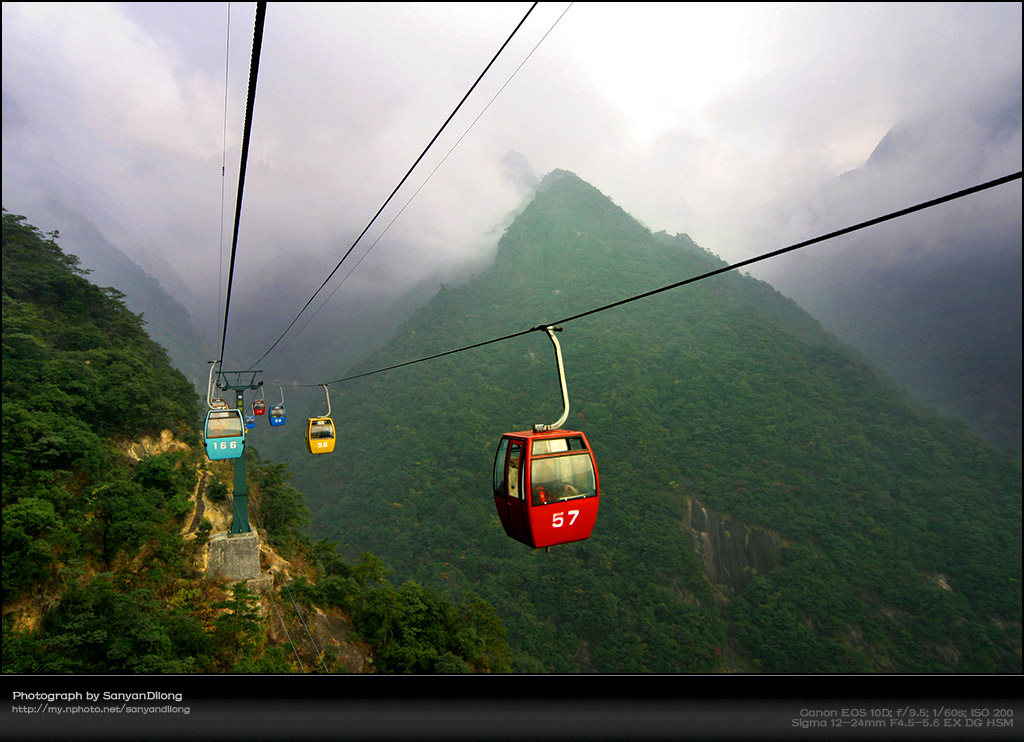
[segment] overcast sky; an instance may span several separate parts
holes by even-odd
[[[363,292],[486,264],[507,217],[527,196],[507,155],[521,154],[539,178],[556,167],[577,173],[654,231],[683,232],[730,262],[1021,169],[1021,4],[731,4],[730,3],[541,3],[346,264],[351,265],[394,222],[342,291]],[[45,230],[61,228],[46,212],[47,198],[56,198],[91,219],[108,240],[155,273],[165,260],[204,303],[215,304],[219,266],[230,244],[255,11],[254,3],[4,3],[3,8],[3,205]],[[257,291],[254,270],[268,267],[319,285],[394,188],[529,8],[530,3],[364,4],[294,2],[268,4],[241,221],[237,292]],[[850,187],[836,189],[838,175],[862,167],[892,127],[910,127],[916,151]],[[1017,183],[998,217],[1020,224],[1020,187]]]

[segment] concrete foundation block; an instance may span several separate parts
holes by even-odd
[[[208,571],[230,580],[238,581],[255,579],[261,577],[260,556],[260,540],[256,531],[239,534],[221,534],[211,537],[209,547]]]

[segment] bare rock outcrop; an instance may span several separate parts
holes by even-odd
[[[712,511],[694,498],[687,498],[687,523],[690,537],[695,550],[702,562],[705,574],[716,590],[720,599],[726,602],[739,593],[750,579],[759,574],[764,574],[781,564],[786,544],[779,534],[765,528],[749,525],[728,515]]]

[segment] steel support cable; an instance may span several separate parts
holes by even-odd
[[[238,236],[249,145],[255,96],[266,11],[266,2],[258,2],[256,9],[255,24],[250,69],[242,146],[239,179],[237,192],[229,270],[225,301],[223,327],[219,361],[223,362],[227,331],[234,269],[236,261]]]
[[[268,592],[268,596],[272,605],[273,606],[288,640],[293,650],[293,653],[299,665],[301,672],[305,673],[305,669],[300,657],[296,646],[284,621],[282,614],[273,598],[272,593]]]
[[[755,263],[873,226],[1010,182],[1021,179],[1022,171],[1003,177],[872,219],[817,237],[773,251],[653,290],[561,319],[550,324],[555,325],[568,322],[645,298],[726,272],[739,269]]]
[[[445,121],[398,184],[393,190],[321,285],[313,294],[271,346],[257,359],[249,367],[255,367],[277,346],[331,279],[404,184],[478,85],[539,3],[534,2],[526,13]]]
[[[276,603],[273,599],[273,593],[269,590],[267,594],[270,601],[278,615],[279,619],[295,655],[297,661],[302,672],[305,672],[304,666],[300,658],[295,644],[279,610]],[[319,654],[319,650],[309,633],[293,598],[289,594],[288,598],[307,633],[309,637],[315,653],[317,653],[326,672],[328,671],[322,657]],[[256,523],[257,529],[264,528],[260,520],[254,513],[252,517]],[[282,590],[289,592],[287,583],[282,583]]]
[[[305,388],[349,381],[389,371],[520,337],[536,331],[544,331],[547,327],[563,324],[646,298],[718,275],[848,234],[942,204],[1021,179],[1022,171],[1018,172],[856,224],[776,250],[766,253],[658,288],[551,322],[546,322],[531,328],[488,340],[400,363],[316,384],[293,384],[294,387]]]
[[[570,3],[563,12],[517,67],[444,156],[431,171],[427,177],[371,244],[355,264],[309,318],[303,324],[293,336],[300,334],[318,314],[349,278],[421,191],[481,118],[550,34],[574,4]],[[254,366],[262,361],[272,351],[268,350],[262,357],[252,364]]]
[[[323,658],[323,654],[317,646],[302,616],[294,599],[290,594],[286,582],[283,586],[289,593],[289,599],[293,606],[295,612],[303,626],[312,647],[323,668],[325,673],[330,673]]]

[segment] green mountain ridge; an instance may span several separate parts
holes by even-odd
[[[593,536],[585,542],[534,552],[504,537],[489,491],[494,449],[502,432],[556,419],[561,408],[550,344],[540,332],[331,387],[339,438],[335,454],[309,459],[271,443],[295,464],[294,482],[309,498],[315,532],[335,540],[346,557],[373,550],[402,576],[461,598],[472,595],[486,599],[506,624],[515,671],[602,672],[1020,672],[1020,463],[914,401],[767,283],[730,273],[571,322],[561,335],[572,408],[567,426],[585,430],[595,450],[602,484],[601,510]],[[571,173],[555,171],[504,233],[492,271],[442,290],[383,347],[350,371],[365,372],[548,323],[724,265],[684,235],[652,234],[593,187]],[[732,596],[713,586],[694,547],[702,536],[688,518],[694,507],[779,536],[785,547],[771,567],[750,572]],[[327,365],[309,371],[337,377]]]

